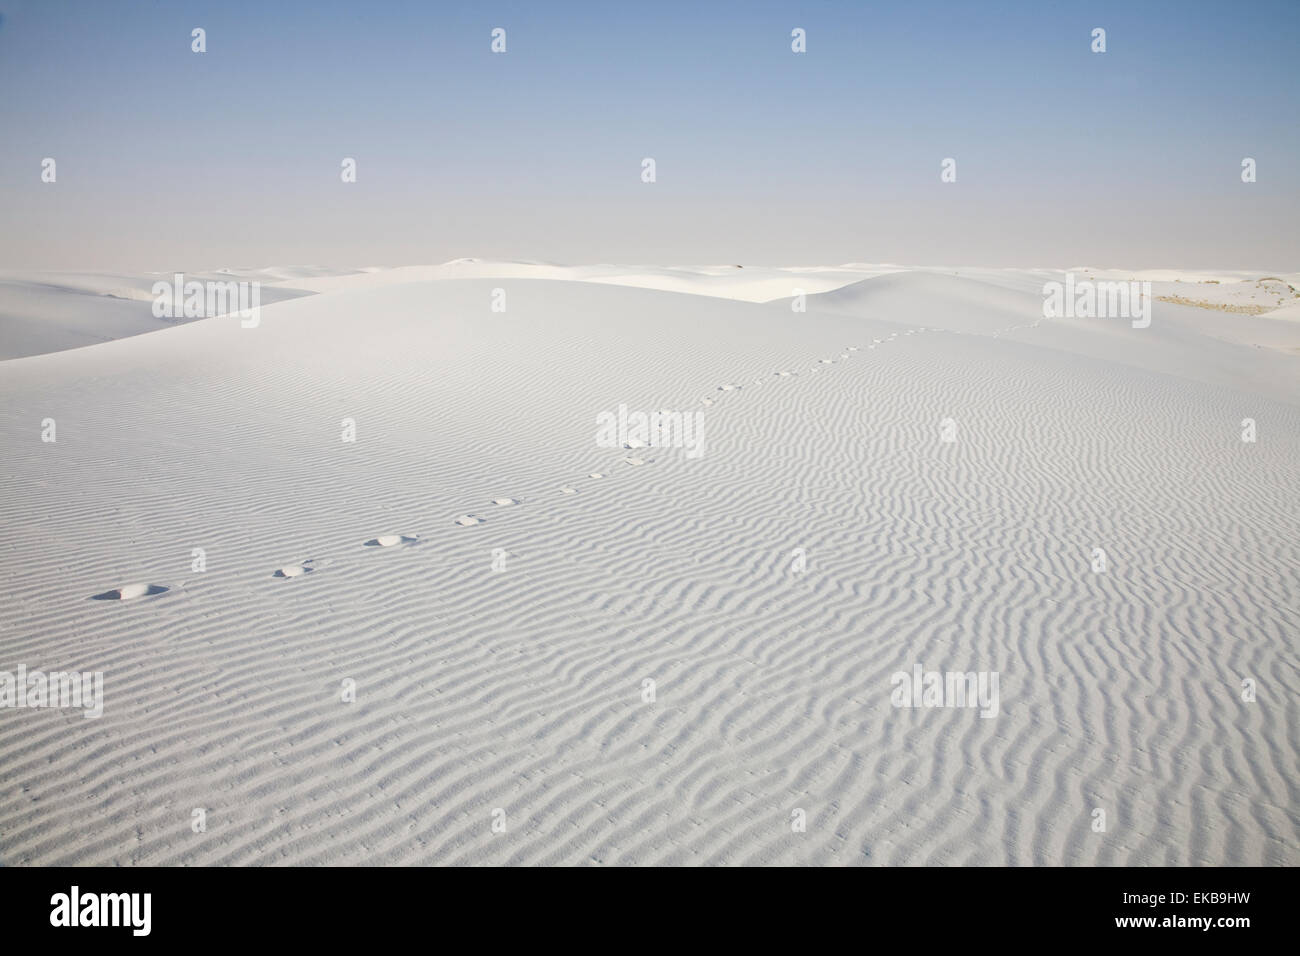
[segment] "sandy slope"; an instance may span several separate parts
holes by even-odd
[[[154,317],[152,287],[156,281],[172,281],[172,275],[59,274],[0,274],[0,360],[67,350],[162,329],[181,320]],[[187,274],[187,279],[205,281],[247,280],[262,283],[261,301],[264,306],[311,293],[294,285],[298,279],[314,276],[325,270],[309,269],[226,270]]]
[[[780,269],[744,267],[565,266],[547,263],[457,259],[440,265],[335,270],[321,267],[274,267],[258,269],[228,269],[184,273],[186,280],[228,282],[232,280],[258,282],[263,306],[308,295],[449,279],[480,278],[515,279],[526,278],[592,282],[681,292],[757,302],[789,296],[798,288],[807,293],[821,292],[896,268],[858,265],[835,268]],[[152,287],[158,281],[171,282],[173,273],[134,275],[91,273],[0,273],[0,360],[62,351],[154,331],[193,320],[154,317]]]
[[[1296,632],[1300,622],[1300,378],[1295,354],[1206,333],[1187,307],[1169,306],[1146,331],[1102,322],[1042,325],[1039,275],[959,276],[845,269],[797,316],[771,293],[784,276],[658,275],[702,295],[609,284],[598,276],[304,278],[297,287],[317,294],[268,307],[257,330],[226,317],[0,365],[2,668],[71,667],[105,670],[105,715],[0,709],[0,863],[344,863],[1297,864]],[[597,448],[596,415],[619,406],[702,410],[706,453]],[[891,707],[891,673],[924,668],[1000,672],[1001,713]],[[131,582],[163,586],[167,592],[120,603],[90,598]],[[58,443],[38,440],[44,417],[57,419]],[[505,286],[509,311],[490,312],[492,289]],[[1258,421],[1257,443],[1239,440],[1242,418]],[[191,548],[206,549],[208,570],[190,573]],[[190,831],[193,808],[208,809],[207,832]],[[341,419],[356,419],[357,442],[340,442]],[[1258,681],[1258,701],[1241,701],[1242,677]],[[1089,568],[1094,547],[1109,554],[1106,574]],[[792,810],[807,811],[807,833],[791,833]],[[344,679],[357,681],[357,703],[339,701]],[[953,419],[958,441],[940,442],[941,420]],[[1092,832],[1093,809],[1107,810],[1107,832]]]
[[[811,308],[849,315],[884,319],[904,315],[916,322],[932,322],[955,332],[998,338],[1009,338],[1075,355],[1083,355],[1290,402],[1300,397],[1300,326],[1284,320],[1289,309],[1265,315],[1226,314],[1220,311],[1154,301],[1151,326],[1136,330],[1124,319],[1043,318],[1042,282],[1062,274],[961,275],[908,271],[862,280],[814,297]]]

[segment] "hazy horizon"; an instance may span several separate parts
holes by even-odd
[[[597,4],[386,4],[359,10],[347,4],[99,4],[0,2],[0,111],[1,269],[155,272],[289,264],[358,267],[439,263],[459,257],[553,262],[794,265],[866,262],[984,267],[1294,271],[1300,261],[1300,135],[1292,119],[1300,112],[1299,4],[1261,3],[1251,17],[1197,3],[1035,5],[938,3],[882,12],[857,4],[664,4],[616,10]],[[940,183],[940,162],[957,160],[957,182]],[[507,53],[491,53],[491,30],[506,29]],[[357,182],[340,181],[343,158],[357,160]],[[1242,158],[1257,161],[1257,182],[1241,182]],[[791,52],[791,29],[806,30],[807,52]],[[1106,53],[1090,52],[1095,27],[1106,29]],[[45,157],[57,160],[57,182],[41,182]],[[644,157],[656,159],[656,182],[640,181]],[[195,27],[206,30],[206,53],[190,50]]]

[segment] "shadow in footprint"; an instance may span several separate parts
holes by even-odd
[[[93,595],[91,599],[101,601],[123,601],[143,597],[155,596],[170,591],[168,587],[157,585],[133,584],[107,591],[97,595]]]

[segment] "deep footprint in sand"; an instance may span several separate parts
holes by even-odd
[[[290,578],[299,577],[311,573],[316,570],[314,566],[314,560],[309,560],[297,565],[291,565],[280,568],[275,571],[272,576],[278,578]]]
[[[161,585],[141,584],[130,584],[92,596],[93,600],[108,601],[124,601],[136,599],[142,597],[149,597],[168,592],[170,588]]]
[[[492,499],[492,504],[499,506],[514,506],[522,503],[523,502],[519,499],[504,497]]]
[[[456,524],[465,527],[469,527],[484,524],[486,519],[473,515],[465,515],[456,519]]]
[[[419,539],[417,535],[409,535],[389,534],[374,537],[364,542],[364,547],[375,548],[388,548],[398,546],[408,546],[417,543]]]
[[[559,489],[562,494],[568,495],[577,494],[577,489],[573,487],[569,486],[564,486]]]

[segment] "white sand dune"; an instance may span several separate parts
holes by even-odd
[[[1136,330],[1125,319],[1073,318],[1043,319],[1042,281],[1062,274],[1013,274],[991,282],[987,276],[910,271],[866,279],[809,299],[809,308],[883,320],[899,316],[959,333],[1011,339],[1065,352],[1268,396],[1282,402],[1294,401],[1300,393],[1296,359],[1300,352],[1300,327],[1273,317],[1287,315],[1286,309],[1263,315],[1227,314],[1219,311],[1157,301],[1153,303],[1151,327]]]
[[[0,668],[103,670],[105,703],[99,720],[71,710],[0,708],[0,863],[21,864],[1295,864],[1300,861],[1295,633],[1300,625],[1300,343],[1290,322],[1161,303],[1148,330],[1117,320],[1041,320],[1042,272],[996,274],[863,266],[785,270],[634,270],[464,263],[338,276],[284,276],[304,296],[272,304],[255,330],[228,316],[0,364],[0,505],[7,546],[0,551]],[[891,706],[891,674],[924,669],[998,672],[999,713]],[[619,408],[699,410],[705,449],[599,447],[596,416]],[[790,312],[795,287],[809,293],[807,313]],[[92,599],[140,581],[129,600]],[[1257,422],[1257,442],[1241,441],[1243,418]],[[44,419],[57,422],[57,442],[41,442]],[[509,309],[490,311],[501,286]]]
[[[546,263],[458,259],[438,266],[374,267],[359,270],[316,267],[225,268],[185,274],[186,280],[228,282],[232,280],[258,283],[263,306],[312,294],[369,289],[436,280],[475,278],[517,279],[526,278],[592,282],[690,293],[758,302],[790,296],[796,288],[808,293],[822,292],[895,267],[865,266],[800,270],[753,268],[745,270],[738,266],[666,268],[606,265],[572,267]],[[141,276],[87,273],[0,274],[0,360],[66,350],[149,332],[194,320],[154,317],[152,307],[154,282],[171,282],[173,274],[153,273]]]
[[[438,280],[477,278],[518,279],[541,279],[591,282],[760,302],[791,296],[796,288],[808,293],[828,291],[863,278],[899,268],[887,266],[849,266],[829,268],[788,269],[738,266],[682,267],[607,265],[573,266],[536,262],[506,262],[472,259],[457,259],[436,266],[413,266],[374,270],[363,276],[349,275],[329,276],[293,282],[295,288],[322,293]]]
[[[0,273],[0,360],[72,349],[158,330],[177,323],[191,320],[154,317],[152,287],[156,281],[173,281],[170,275],[131,276],[127,275],[53,273],[42,275],[17,275]],[[284,284],[302,276],[318,274],[325,270],[309,269],[223,271],[187,274],[187,278],[203,281],[249,280],[261,282],[260,302],[265,305],[310,294],[307,290]]]

